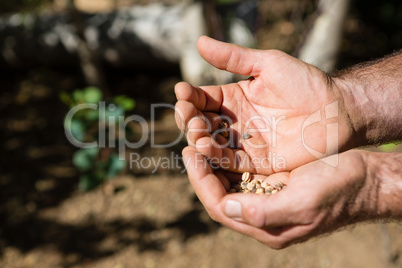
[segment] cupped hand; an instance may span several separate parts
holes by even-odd
[[[339,157],[339,163],[338,167],[333,167],[320,160],[307,164],[290,172],[277,173],[266,178],[266,182],[273,183],[279,180],[287,185],[286,189],[271,195],[259,195],[251,193],[227,193],[232,183],[239,179],[239,174],[220,170],[213,170],[204,156],[191,146],[184,148],[183,155],[189,178],[200,200],[203,204],[211,218],[237,231],[248,235],[262,242],[272,248],[283,248],[321,234],[330,232],[343,226],[365,220],[366,217],[374,219],[374,214],[379,196],[376,192],[376,182],[372,181],[366,173],[366,164],[367,152],[353,150],[337,155],[330,156],[329,158]]]
[[[249,172],[268,175],[276,172],[289,171],[304,164],[351,147],[350,142],[352,134],[349,117],[344,108],[342,93],[327,75],[317,68],[279,51],[273,50],[255,50],[216,41],[207,37],[201,37],[198,42],[198,49],[202,57],[217,68],[242,75],[250,76],[249,79],[225,85],[195,87],[184,82],[177,84],[175,90],[178,101],[176,105],[176,122],[180,129],[186,132],[189,145],[195,148],[215,164],[226,170],[236,172]],[[229,138],[224,138],[218,124],[223,120],[228,123]],[[242,138],[243,133],[248,133],[251,137],[247,139]]]

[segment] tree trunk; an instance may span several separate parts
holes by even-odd
[[[23,16],[18,14],[6,19],[0,19],[0,65],[12,66],[19,68],[28,68],[40,65],[50,66],[61,65],[77,66],[79,63],[89,83],[104,86],[103,75],[100,67],[104,64],[136,70],[167,71],[171,70],[173,66],[180,67],[184,80],[196,85],[215,83],[221,84],[232,82],[235,77],[231,74],[218,70],[208,64],[199,56],[196,46],[196,42],[201,35],[208,35],[203,6],[199,1],[188,5],[182,4],[171,6],[165,6],[161,4],[151,4],[147,6],[136,6],[129,8],[117,10],[111,13],[85,14],[76,11],[60,14],[43,14],[36,17],[29,15]],[[238,36],[236,40],[253,39],[252,35],[236,21],[230,31]],[[254,40],[246,40],[249,44]]]
[[[316,20],[313,27],[306,37],[306,40],[300,51],[299,58],[302,60],[314,65],[323,70],[329,72],[335,68],[336,60],[339,47],[342,36],[344,21],[348,8],[350,0],[320,0],[318,9],[319,9],[320,14]]]

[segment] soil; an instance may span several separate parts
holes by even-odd
[[[75,89],[84,87],[85,83],[78,70],[39,67],[32,70],[1,70],[0,75],[0,160],[0,267],[14,268],[31,267],[35,268],[72,267],[127,268],[136,267],[284,267],[362,267],[371,268],[388,267],[393,268],[402,267],[402,226],[397,223],[373,223],[355,226],[278,251],[270,249],[251,238],[233,231],[211,220],[198,200],[186,177],[181,162],[173,166],[161,166],[151,162],[146,169],[138,168],[135,161],[121,175],[90,192],[82,192],[78,190],[79,175],[72,165],[72,154],[76,149],[69,144],[64,136],[63,119],[68,110],[58,98],[61,91],[71,92]],[[126,94],[133,97],[137,104],[133,114],[139,114],[149,121],[151,117],[150,104],[161,102],[174,104],[173,85],[181,80],[178,68],[167,74],[158,74],[125,70],[107,70],[109,84],[113,85],[113,94]],[[359,45],[370,39],[373,32],[367,31],[370,27],[361,22],[353,24],[354,20],[361,19],[356,12],[348,18],[350,27],[347,36],[349,47],[343,47],[340,66],[345,66],[393,50],[392,46],[372,52],[370,47],[365,55]],[[278,22],[267,25],[266,32],[270,35],[261,35],[261,48],[295,49],[299,41],[290,31],[287,22],[276,17]],[[172,109],[158,110],[155,116],[155,143],[165,143],[175,140],[180,135],[174,123]],[[175,163],[185,142],[182,138],[177,145],[168,149],[151,149],[149,141],[142,149],[128,151],[128,155],[161,159],[169,159],[171,165]],[[292,13],[291,1],[269,1],[273,6],[283,2],[283,12],[275,15],[285,17]],[[353,42],[351,35],[361,41]],[[296,19],[304,14],[295,14]],[[294,44],[289,48],[288,41]]]
[[[0,267],[105,267],[175,267],[260,267],[401,267],[402,263],[399,258],[402,247],[402,227],[394,223],[361,225],[279,251],[271,250],[253,239],[235,232],[212,221],[197,199],[185,176],[177,174],[173,176],[163,175],[134,177],[130,176],[122,176],[89,193],[74,192],[70,197],[55,207],[43,209],[23,222],[8,227],[4,236],[13,238],[3,250]],[[17,243],[25,243],[25,247]],[[115,193],[114,189],[121,189]]]
[[[212,221],[195,195],[184,173],[182,164],[173,165],[185,144],[183,139],[174,147],[167,149],[151,149],[149,144],[138,150],[127,151],[132,154],[158,159],[168,158],[171,165],[163,167],[150,163],[147,169],[138,168],[134,159],[123,174],[87,194],[78,190],[78,175],[71,162],[72,154],[75,150],[65,139],[62,124],[67,109],[58,98],[59,90],[70,90],[80,87],[82,82],[76,73],[64,70],[34,70],[27,72],[3,72],[0,78],[4,90],[0,94],[1,159],[0,190],[0,267],[18,268],[23,267],[43,268],[64,267],[103,267],[107,268],[158,267],[281,267],[402,267],[402,226],[396,223],[375,223],[356,226],[279,251],[269,249],[255,240],[235,232]],[[180,80],[179,74],[160,76],[143,73],[126,76],[123,71],[110,75],[110,80],[115,86],[116,93],[132,93],[138,104],[134,112],[142,115],[149,120],[149,104],[161,101],[175,103],[172,95],[174,83]],[[173,111],[169,109],[157,113],[155,127],[155,143],[162,143],[174,140],[180,135],[173,120]]]

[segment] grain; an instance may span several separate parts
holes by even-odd
[[[251,179],[251,174],[248,172],[244,172],[242,175],[242,180],[239,182],[235,184],[229,189],[229,193],[241,192],[242,193],[255,193],[259,195],[263,195],[264,194],[269,195],[277,193],[283,190],[287,187],[286,186],[283,182],[279,181],[275,182],[275,184],[271,185],[267,182],[263,181],[259,179]]]
[[[251,174],[248,172],[246,172],[242,174],[242,181],[246,182],[250,182],[251,178]]]
[[[252,136],[248,133],[243,133],[242,138],[244,139],[248,139]]]
[[[229,136],[228,128],[229,126],[227,122],[223,121],[219,124],[220,132],[220,133],[223,137],[228,138]]]

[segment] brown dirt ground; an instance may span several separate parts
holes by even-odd
[[[69,198],[56,207],[41,210],[35,220],[37,224],[44,224],[34,230],[40,238],[37,245],[30,250],[23,252],[11,246],[5,248],[0,263],[0,267],[30,267],[34,268],[55,267],[99,267],[103,268],[144,267],[247,267],[337,267],[402,267],[402,262],[398,257],[402,252],[402,226],[394,223],[361,225],[279,251],[269,249],[255,240],[235,232],[212,221],[195,197],[185,175],[157,175],[139,177],[123,176],[109,182],[104,187],[89,193],[76,192]],[[113,194],[115,188],[123,190]]]

